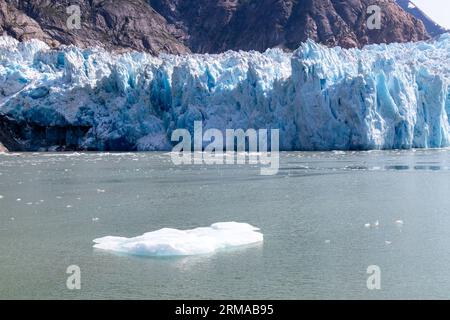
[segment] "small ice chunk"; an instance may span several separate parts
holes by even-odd
[[[2,195],[0,195],[0,199],[3,199],[5,197]]]
[[[403,220],[396,220],[395,222],[397,226],[403,226],[404,222]]]
[[[16,201],[19,202],[23,200],[21,198],[17,198]]]
[[[182,256],[206,254],[217,252],[217,250],[248,245],[259,243],[263,242],[263,234],[259,232],[259,229],[246,223],[228,222],[216,223],[208,227],[204,227],[187,230],[182,230],[166,228],[151,232],[146,233],[140,236],[131,238],[108,236],[93,240],[95,244],[94,248],[135,255],[148,256]]]
[[[329,239],[325,240],[326,245],[327,244],[330,244],[331,242],[331,240],[327,240]]]
[[[16,219],[13,217],[11,217],[10,220],[13,221]]]
[[[392,242],[391,241],[387,241],[386,239],[385,244],[388,245],[392,244]]]
[[[66,208],[72,208],[72,205],[67,205]]]
[[[103,189],[97,189],[97,193],[105,193],[105,190]]]
[[[377,219],[375,222],[371,224],[372,223],[367,223],[363,226],[366,228],[378,228],[379,226],[379,222]]]
[[[95,222],[99,221],[99,218],[97,217],[95,217],[91,219],[93,220],[91,221]]]

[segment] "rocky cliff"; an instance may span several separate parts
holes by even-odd
[[[269,48],[277,47],[294,50],[308,38],[328,46],[361,47],[367,44],[416,41],[425,39],[429,37],[422,22],[406,12],[392,0],[194,0],[9,0],[0,0],[0,30],[19,40],[39,39],[54,47],[60,44],[73,44],[79,47],[99,46],[120,51],[132,49],[157,54],[162,52],[175,54],[192,52],[201,53],[216,53],[228,50],[252,50],[263,51]],[[380,29],[369,29],[366,22],[371,14],[367,12],[368,7],[374,4],[378,5],[382,11]],[[66,10],[70,5],[78,5],[80,9],[80,28],[74,29],[68,28],[67,23],[71,13]]]
[[[80,47],[100,46],[110,50],[127,50],[132,49],[157,54],[161,52],[177,54],[191,52],[177,37],[177,31],[167,24],[166,20],[159,14],[144,0],[56,0],[0,0],[0,32],[5,32],[19,40],[39,39],[54,47],[60,44],[73,44]],[[80,26],[72,25],[70,18],[74,12],[66,11],[73,4],[80,6]]]

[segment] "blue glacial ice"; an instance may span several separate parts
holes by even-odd
[[[209,227],[204,227],[187,230],[182,230],[166,228],[151,232],[146,233],[140,236],[130,238],[111,236],[104,237],[93,240],[95,244],[93,248],[120,253],[143,256],[185,256],[215,253],[220,250],[257,244],[263,242],[263,235],[257,228],[245,223],[230,222],[214,223]]]
[[[30,150],[48,149],[60,145],[82,150],[170,150],[172,146],[170,139],[172,130],[179,128],[193,129],[194,121],[203,121],[204,129],[279,129],[281,150],[332,150],[422,148],[446,147],[450,145],[450,128],[448,115],[450,111],[450,34],[444,34],[438,39],[427,42],[368,46],[362,49],[328,48],[310,41],[303,44],[292,54],[274,48],[263,52],[227,52],[219,55],[151,56],[145,53],[133,52],[121,54],[110,53],[98,48],[82,49],[71,46],[52,51],[43,43],[35,40],[21,43],[9,37],[0,37],[0,122],[5,120],[18,139]]]

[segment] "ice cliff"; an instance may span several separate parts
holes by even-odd
[[[450,34],[445,34],[430,42],[368,46],[363,49],[326,48],[309,40],[291,54],[273,48],[264,53],[250,52],[228,52],[217,55],[153,56],[143,53],[112,54],[100,49],[81,49],[71,46],[57,51],[51,50],[42,42],[35,40],[20,43],[10,37],[0,37],[0,137],[8,137],[3,143],[10,150],[171,150],[170,134],[176,128],[193,129],[193,121],[202,120],[205,128],[232,129],[263,128],[280,130],[280,147],[284,150],[299,150],[429,148],[450,146],[450,127],[448,115],[450,111]]]

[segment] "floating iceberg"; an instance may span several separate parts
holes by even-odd
[[[43,43],[35,40],[20,43],[10,37],[0,37],[0,136],[10,134],[8,149],[43,150],[55,150],[55,146],[71,150],[131,151],[138,150],[171,150],[170,136],[174,129],[183,128],[193,131],[194,121],[202,121],[205,129],[279,129],[281,150],[339,150],[362,149],[423,148],[445,147],[450,145],[450,128],[448,114],[450,110],[450,34],[444,34],[438,39],[427,42],[368,46],[362,49],[328,48],[310,41],[291,54],[273,48],[263,53],[253,52],[228,52],[217,55],[153,56],[136,52],[116,54],[99,49],[81,49],[72,46],[53,51]]]
[[[210,226],[188,230],[181,230],[165,228],[157,231],[146,233],[141,236],[131,238],[108,236],[94,240],[94,248],[134,255],[147,256],[182,256],[197,255],[213,253],[219,250],[224,249],[260,243],[263,242],[263,235],[257,228],[245,223],[226,222],[224,223],[217,223]]]

